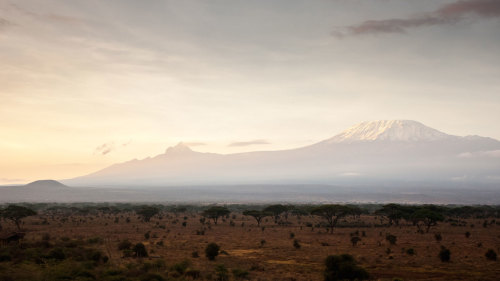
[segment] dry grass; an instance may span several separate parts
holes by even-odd
[[[500,247],[500,225],[491,225],[486,228],[482,228],[482,220],[468,220],[467,226],[451,226],[447,223],[441,223],[426,234],[416,234],[416,228],[410,225],[386,227],[336,228],[333,234],[326,233],[325,229],[306,227],[306,222],[318,223],[320,219],[313,217],[303,217],[301,221],[291,218],[292,226],[276,226],[270,218],[263,224],[265,231],[258,227],[253,219],[238,214],[234,220],[235,226],[229,226],[229,219],[216,225],[203,226],[198,215],[187,215],[187,227],[182,226],[183,217],[165,217],[161,220],[153,219],[146,224],[132,214],[118,215],[120,222],[114,223],[115,215],[104,215],[97,217],[71,217],[67,222],[61,222],[57,217],[53,220],[49,218],[49,225],[39,224],[43,218],[35,217],[27,219],[24,227],[28,230],[25,240],[40,240],[44,233],[49,233],[52,240],[64,237],[87,239],[100,236],[104,242],[95,245],[110,257],[110,262],[117,266],[136,261],[131,258],[123,258],[117,247],[119,241],[127,239],[134,243],[143,242],[152,256],[162,258],[169,264],[174,264],[186,259],[192,260],[192,267],[205,272],[212,272],[216,264],[223,264],[230,269],[237,268],[250,271],[250,280],[322,280],[323,262],[328,255],[347,253],[353,255],[375,280],[391,280],[396,277],[406,280],[497,280],[500,275],[500,265],[498,261],[487,261],[484,255],[487,249],[491,248],[498,252]],[[219,255],[215,261],[209,261],[204,255],[204,249],[209,242],[217,242],[225,253]],[[442,244],[451,250],[451,263],[442,263],[437,256]],[[350,234],[359,230],[360,241],[354,248],[350,241]],[[391,246],[385,239],[386,232],[397,236],[397,244]],[[366,223],[380,223],[374,216],[365,216],[360,219]],[[292,246],[295,238],[300,242],[302,248],[296,249]],[[435,240],[434,233],[441,233],[443,239],[439,243]],[[411,256],[405,252],[412,247],[416,254]],[[205,227],[205,235],[197,235],[197,231]],[[199,254],[199,259],[191,256],[196,250]],[[150,230],[150,238],[146,240],[144,234]],[[131,217],[131,223],[125,223],[125,217]],[[470,239],[465,237],[466,230],[471,233]],[[4,223],[5,231],[13,227]],[[290,239],[290,232],[295,234],[294,238]],[[362,231],[366,232],[366,237],[361,236]],[[163,240],[163,247],[157,244]],[[164,225],[165,229],[158,227]],[[470,227],[471,222],[475,227]]]

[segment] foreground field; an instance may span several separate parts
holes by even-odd
[[[241,211],[235,210],[219,219],[217,223],[202,216],[201,212],[187,208],[177,212],[162,211],[147,222],[133,211],[107,212],[103,209],[97,213],[79,214],[65,214],[45,211],[24,219],[22,227],[26,234],[19,245],[12,243],[0,248],[0,280],[7,280],[202,280],[324,280],[325,260],[328,255],[350,254],[357,260],[359,265],[367,270],[372,280],[497,280],[500,275],[500,265],[498,261],[487,259],[485,254],[489,248],[498,253],[500,245],[500,226],[494,218],[472,218],[440,222],[428,232],[420,231],[411,223],[403,221],[400,226],[388,225],[388,220],[375,214],[344,217],[330,234],[321,217],[310,215],[280,217],[276,224],[273,216],[265,217],[259,227],[253,217],[243,215]],[[122,241],[130,241],[133,246],[140,242],[146,247],[149,257],[138,257],[125,247],[119,248]],[[205,252],[207,245],[213,242],[220,246],[220,254],[213,260],[206,259]],[[438,256],[443,246],[451,251],[450,262],[442,262]],[[4,220],[2,234],[17,230],[16,225]],[[396,236],[395,244],[391,244],[387,235]],[[359,242],[353,244],[353,237],[359,237]]]

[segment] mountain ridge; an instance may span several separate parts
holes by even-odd
[[[154,157],[118,163],[88,175],[64,181],[71,184],[84,185],[119,185],[128,184],[135,185],[142,184],[165,185],[275,183],[334,183],[350,181],[375,179],[380,181],[395,180],[435,180],[448,181],[452,179],[463,178],[477,180],[488,180],[496,176],[496,170],[500,163],[500,158],[481,158],[483,154],[477,152],[500,149],[500,142],[494,139],[477,136],[454,136],[439,131],[412,120],[379,120],[360,123],[328,139],[308,146],[287,150],[250,152],[230,154],[204,153],[194,151],[182,142],[172,147],[167,148],[165,152]],[[476,157],[458,157],[467,153]]]

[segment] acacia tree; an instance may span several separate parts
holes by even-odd
[[[8,207],[1,211],[1,215],[4,219],[8,219],[13,221],[16,225],[18,230],[20,231],[21,230],[20,225],[22,221],[23,218],[30,216],[36,215],[37,213],[33,210],[23,206],[11,205],[8,206]]]
[[[252,216],[257,222],[258,226],[260,226],[260,224],[263,218],[267,216],[270,216],[271,214],[267,212],[263,211],[252,210],[248,210],[243,212],[243,215],[248,216]]]
[[[208,218],[213,220],[215,224],[217,224],[219,217],[228,215],[231,212],[226,207],[218,206],[214,206],[204,211],[202,215]]]
[[[439,221],[443,221],[444,220],[444,216],[440,213],[427,208],[423,208],[414,212],[411,216],[412,221],[416,224],[418,230],[421,230],[421,226],[426,226],[426,231],[428,234],[430,227],[437,225],[438,220]]]
[[[402,206],[398,204],[391,203],[385,205],[380,209],[376,211],[377,214],[385,216],[389,221],[389,225],[390,225],[394,224],[399,225],[400,220],[404,218],[404,213],[403,206]]]
[[[311,210],[311,214],[314,215],[319,216],[323,218],[327,221],[330,228],[330,232],[333,233],[333,230],[337,223],[339,219],[348,215],[351,213],[351,208],[348,206],[341,205],[335,204],[325,204],[327,205],[322,205],[314,208]]]
[[[160,209],[156,207],[152,206],[144,206],[135,212],[142,217],[145,222],[149,222],[151,218],[160,212]]]

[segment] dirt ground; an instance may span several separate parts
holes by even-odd
[[[489,261],[484,256],[488,249],[500,250],[500,225],[493,223],[484,228],[482,219],[466,220],[466,226],[453,226],[448,222],[443,222],[430,229],[429,233],[420,234],[412,224],[400,226],[381,226],[379,217],[366,215],[356,219],[349,219],[349,223],[356,223],[360,227],[336,227],[333,234],[327,233],[325,228],[307,227],[308,223],[315,225],[321,221],[319,217],[305,216],[299,220],[295,217],[290,217],[288,226],[277,225],[268,217],[259,228],[254,219],[235,212],[227,218],[209,226],[201,224],[199,214],[186,213],[175,216],[169,213],[160,219],[156,217],[149,222],[143,222],[133,213],[121,213],[117,215],[71,216],[67,220],[60,217],[40,216],[26,218],[23,227],[26,231],[25,241],[40,240],[47,232],[52,240],[64,237],[83,239],[99,237],[103,240],[96,246],[109,256],[111,265],[121,266],[138,261],[133,258],[124,258],[117,245],[121,241],[127,239],[134,243],[141,242],[145,244],[150,256],[147,260],[164,259],[167,264],[174,264],[186,259],[190,260],[193,268],[198,268],[202,273],[213,271],[216,264],[223,264],[229,269],[237,268],[249,271],[248,280],[323,280],[324,260],[329,255],[350,253],[369,273],[373,280],[393,280],[397,278],[404,280],[500,280],[500,261]],[[205,257],[204,249],[209,242],[214,242],[221,246],[222,253],[212,262]],[[442,245],[451,250],[451,262],[441,262],[438,255]],[[391,246],[385,238],[387,233],[397,236],[397,243]],[[356,246],[352,245],[351,238],[356,231],[361,240]],[[15,227],[3,222],[4,232]],[[435,233],[440,233],[443,240],[437,241]],[[300,245],[300,249],[293,246],[295,238]],[[409,248],[415,250],[413,255],[406,253]],[[199,257],[193,257],[193,252],[198,252]],[[470,232],[470,238],[466,237],[465,232]],[[144,236],[150,231],[150,239]],[[125,222],[128,216],[131,222]],[[164,245],[157,245],[162,240]],[[41,223],[46,219],[48,224]]]

